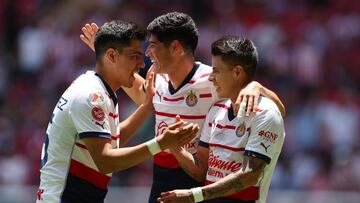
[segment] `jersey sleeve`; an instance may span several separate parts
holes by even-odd
[[[284,137],[284,129],[283,122],[282,118],[278,112],[273,109],[264,110],[254,117],[251,126],[251,130],[248,141],[246,145],[244,155],[255,157],[262,159],[269,164],[272,158],[276,155],[278,151],[280,151],[283,143]]]
[[[78,133],[80,138],[93,137],[97,137],[111,139],[111,131],[109,125],[109,118],[106,106],[106,103],[104,99],[104,95],[100,92],[94,91],[93,92],[83,93],[77,96],[71,105],[70,110],[70,116]]]

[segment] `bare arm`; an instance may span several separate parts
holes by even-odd
[[[84,143],[96,165],[102,173],[106,174],[109,173],[126,169],[142,162],[146,159],[151,156],[151,154],[146,144],[144,143],[133,147],[119,148],[113,149],[111,144],[111,140],[103,138],[83,138]],[[180,146],[188,142],[195,137],[196,134],[199,129],[198,125],[194,124],[188,124],[184,126],[182,122],[178,122],[171,126],[162,134],[155,138],[160,146],[162,150],[166,149],[170,147]]]
[[[205,180],[207,168],[209,152],[209,148],[198,146],[197,153],[194,155],[183,149],[179,150],[171,150],[172,153],[178,161],[185,172],[190,176],[199,182],[203,182]]]
[[[231,174],[225,177],[217,182],[203,187],[202,189],[205,200],[217,198],[233,194],[247,188],[256,184],[266,165],[266,162],[261,159],[256,158],[248,156],[246,156],[244,160],[244,165],[243,170],[239,170],[238,172]]]
[[[214,183],[206,186],[201,187],[202,193],[204,197],[204,200],[207,200],[221,197],[233,194],[256,184],[264,169],[266,165],[266,162],[260,159],[252,157],[245,157],[244,162],[243,169],[242,169],[235,173],[233,173]],[[161,193],[162,197],[158,198],[158,202],[169,203],[195,203],[191,190],[173,190],[173,191]]]
[[[145,121],[151,113],[153,109],[152,98],[153,97],[155,93],[155,89],[153,85],[154,79],[154,73],[150,72],[147,78],[147,85],[145,90],[146,92],[146,97],[144,102],[145,103],[140,105],[134,113],[125,120],[124,121],[120,123],[121,137],[121,145],[124,146],[132,137],[138,129]]]
[[[259,96],[262,95],[267,97],[274,101],[278,108],[282,116],[284,117],[286,113],[285,108],[285,107],[282,102],[276,94],[276,93],[268,89],[259,83],[255,81],[249,83],[246,87],[241,90],[238,96],[236,103],[235,102],[234,114],[237,116],[240,105],[242,102],[247,103],[248,108],[247,108],[246,112],[246,116],[249,116],[251,112],[255,112],[257,108]]]

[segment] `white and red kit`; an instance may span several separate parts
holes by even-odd
[[[208,168],[206,178],[206,184],[210,184],[218,181],[229,174],[237,172],[242,166],[244,156],[250,156],[262,159],[267,163],[263,173],[260,177],[256,185],[230,196],[224,197],[227,199],[234,199],[234,202],[248,201],[252,200],[257,203],[265,203],[273,172],[280,153],[281,151],[285,136],[283,120],[276,104],[271,100],[265,97],[260,97],[258,108],[255,113],[249,117],[239,118],[234,117],[230,99],[216,103],[210,110],[206,118],[205,124],[202,131],[199,145],[209,148]]]
[[[88,71],[76,79],[63,94],[57,104],[54,110],[46,132],[46,136],[41,157],[40,183],[37,201],[38,203],[81,202],[103,202],[107,191],[108,183],[112,174],[102,174],[97,167],[82,140],[82,138],[94,137],[108,139],[112,139],[113,148],[117,146],[120,132],[117,99],[108,84],[104,81],[93,71]]]
[[[177,114],[185,121],[198,124],[200,128],[203,126],[206,115],[211,107],[217,99],[214,87],[208,79],[209,76],[212,71],[212,67],[202,64],[197,62],[191,71],[177,90],[173,88],[167,74],[157,74],[155,79],[156,93],[153,99],[153,103],[155,111],[155,134],[156,136],[162,133],[165,128],[175,123],[175,118]],[[200,185],[183,171],[175,157],[168,150],[154,155],[154,168],[153,183],[149,202],[157,202],[156,199],[160,196],[160,192],[168,191],[174,189],[189,188]],[[200,132],[192,141],[185,145],[186,150],[192,153],[196,152],[199,140],[200,134]]]

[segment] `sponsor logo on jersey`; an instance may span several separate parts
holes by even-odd
[[[90,104],[91,104],[95,106],[100,106],[104,104],[105,102],[105,100],[103,96],[100,92],[95,92],[97,93],[91,93],[89,97]]]
[[[156,136],[158,136],[164,132],[168,126],[167,123],[166,123],[163,121],[161,121],[157,127],[157,132]]]
[[[212,168],[214,169],[216,168],[222,170],[226,170],[233,173],[237,172],[241,167],[242,165],[242,163],[234,160],[230,161],[223,160],[218,156],[220,155],[214,155],[213,151],[211,150],[210,149],[208,163],[208,168]]]
[[[265,131],[263,130],[259,132],[258,135],[259,136],[263,138],[263,139],[272,143],[276,143],[275,142],[278,137],[279,136],[275,133],[269,131]]]
[[[101,129],[105,129],[104,126],[105,122],[101,123],[97,122],[95,122],[95,124],[101,127],[103,128]]]
[[[267,152],[268,149],[271,145],[270,144],[267,146],[262,142],[259,144],[264,148],[267,153],[268,151]]]
[[[186,104],[191,107],[195,106],[197,104],[198,100],[197,96],[196,95],[191,89],[186,98]]]
[[[44,193],[44,189],[38,189],[37,194],[37,198],[38,200],[42,200],[42,194]]]
[[[245,123],[246,122],[244,122],[240,123],[240,125],[236,128],[235,132],[237,137],[239,137],[243,136],[246,130]]]
[[[97,121],[101,122],[105,120],[105,114],[101,107],[95,106],[91,111],[92,117]]]

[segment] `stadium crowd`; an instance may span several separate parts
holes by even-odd
[[[86,22],[95,22],[100,25],[111,19],[119,19],[132,20],[145,26],[156,16],[175,10],[185,12],[192,16],[199,27],[200,39],[196,55],[199,60],[210,63],[210,43],[225,33],[243,35],[254,41],[260,53],[259,76],[257,80],[278,93],[286,106],[287,112],[285,123],[287,137],[270,187],[278,189],[360,191],[360,185],[360,48],[360,1],[354,0],[274,0],[270,1],[230,0],[196,0],[141,0],[135,1],[121,0],[70,1],[18,0],[0,0],[0,173],[0,185],[39,185],[40,152],[48,122],[53,108],[61,94],[73,79],[91,67],[95,60],[93,52],[80,40],[81,28]],[[152,164],[150,160],[137,167],[115,174],[111,184],[123,186],[150,186]],[[136,107],[123,92],[119,91],[120,116],[125,119]],[[149,139],[153,134],[153,125],[150,118],[147,123],[135,137],[131,144],[139,143]]]

